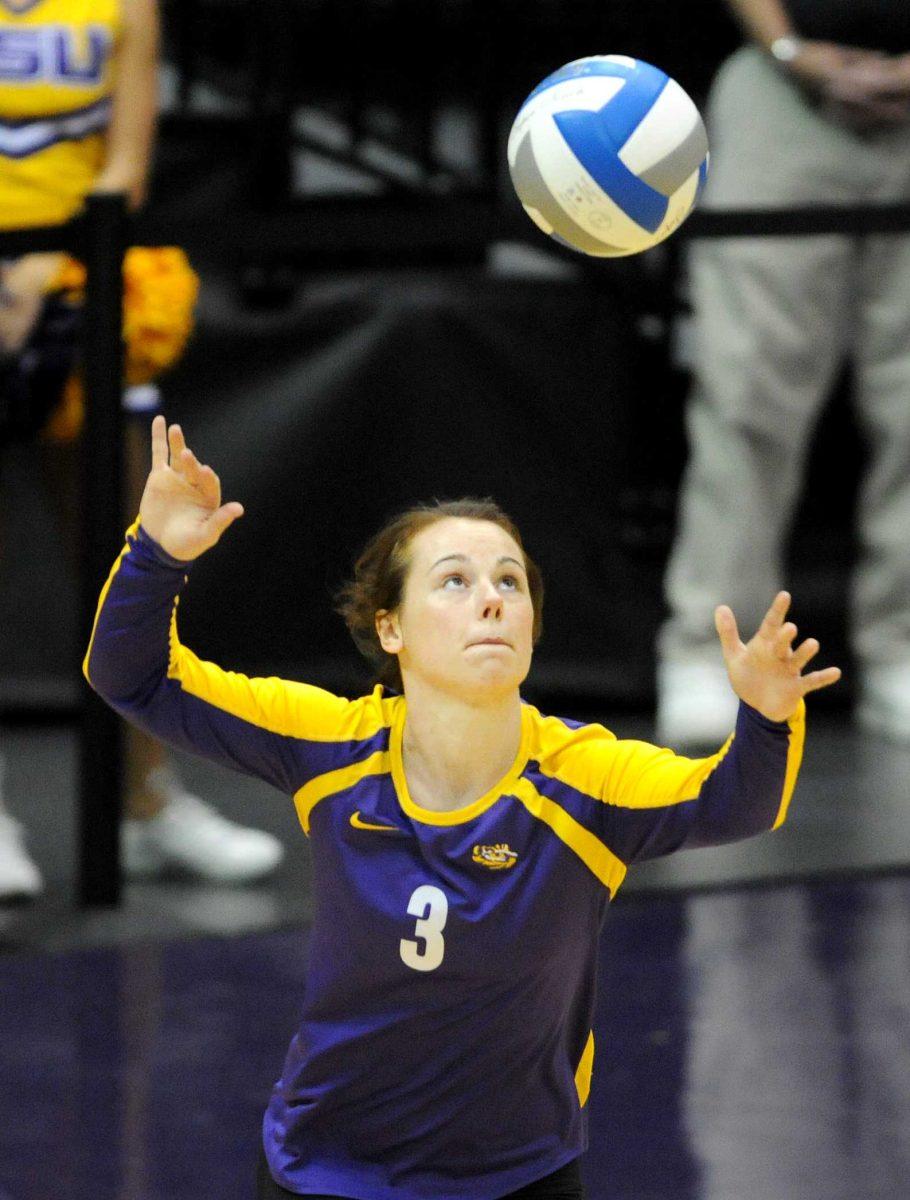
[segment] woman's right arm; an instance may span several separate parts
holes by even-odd
[[[193,560],[217,542],[223,532],[243,511],[238,503],[221,505],[219,480],[210,467],[202,467],[186,447],[178,425],[166,430],[163,416],[153,422],[153,465],[142,499],[139,519],[128,532],[126,543],[103,590],[83,668],[89,683],[120,715],[169,744],[261,778],[290,794],[332,765],[334,748],[359,734],[363,706],[309,685],[276,679],[257,679],[227,671],[200,659],[178,641],[176,606]]]

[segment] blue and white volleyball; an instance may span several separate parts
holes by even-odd
[[[561,243],[591,256],[608,257],[631,255],[649,249],[672,234],[692,211],[703,189],[708,169],[708,140],[698,109],[681,86],[659,69],[643,61],[615,54],[576,59],[545,78],[528,96],[514,120],[508,143],[508,163],[514,187],[526,212],[542,231]]]

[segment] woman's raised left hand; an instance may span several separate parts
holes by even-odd
[[[177,423],[168,426],[162,413],[153,418],[151,429],[151,468],[140,503],[140,520],[145,532],[171,556],[182,562],[191,561],[215,545],[225,531],[245,511],[239,502],[222,503],[220,479],[210,466],[201,464],[186,444],[182,429]]]
[[[819,650],[818,640],[809,637],[796,647],[797,626],[785,620],[791,601],[790,593],[781,590],[776,596],[756,633],[748,643],[741,642],[734,613],[727,605],[719,605],[715,611],[715,623],[732,686],[739,698],[772,721],[787,721],[795,712],[801,699],[808,693],[834,684],[841,678],[841,670],[835,666],[803,674],[803,670]]]

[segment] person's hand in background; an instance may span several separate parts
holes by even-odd
[[[41,311],[47,289],[59,270],[63,256],[56,253],[26,254],[12,262],[0,266],[0,355],[18,355],[27,342]]]
[[[787,65],[788,74],[808,92],[829,118],[858,132],[869,132],[910,122],[910,55],[893,56],[840,44],[807,40],[802,43],[799,52]]]

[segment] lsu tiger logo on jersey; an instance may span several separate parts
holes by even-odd
[[[112,30],[100,25],[90,25],[79,31],[64,26],[46,25],[19,29],[0,29],[0,82],[45,83],[80,86],[98,85],[102,81],[112,47]]]
[[[493,870],[499,870],[511,868],[517,861],[518,857],[517,853],[511,850],[506,842],[492,845],[475,845],[472,854],[472,861]]]

